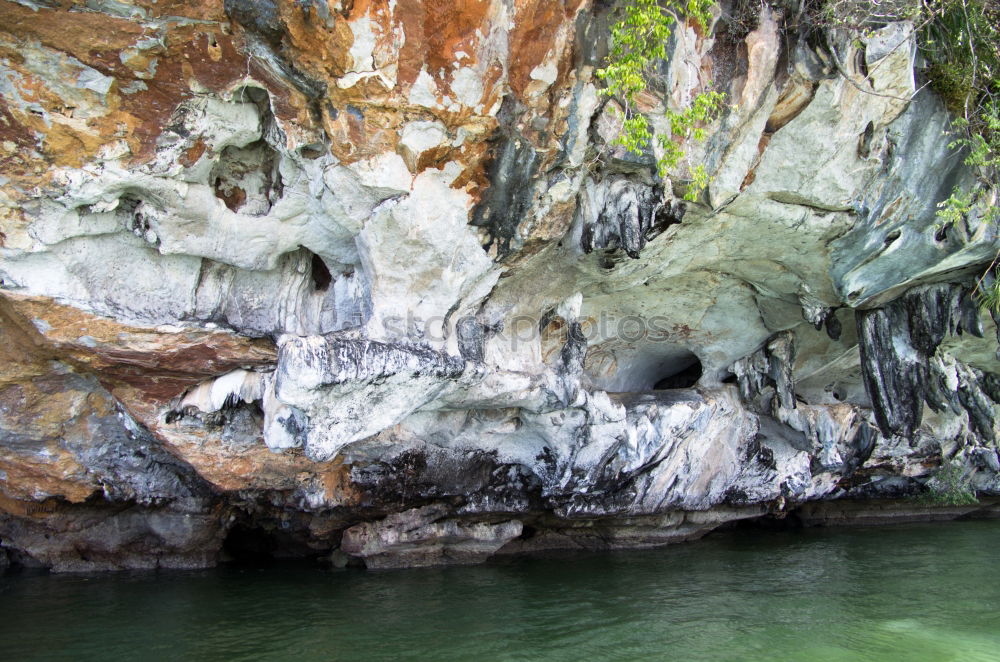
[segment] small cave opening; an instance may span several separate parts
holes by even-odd
[[[901,229],[896,229],[887,234],[884,240],[884,247],[887,249],[898,240],[901,236]]]
[[[703,367],[697,355],[684,346],[670,343],[654,342],[623,348],[619,346],[595,344],[589,346],[584,365],[586,375],[592,385],[610,393],[644,393],[654,391],[691,388],[697,384],[703,375]],[[618,331],[623,339],[631,331],[624,327]]]
[[[164,421],[167,425],[176,424],[218,429],[224,440],[244,438],[253,438],[259,434],[263,426],[264,415],[260,401],[244,402],[235,394],[230,394],[219,410],[203,412],[194,405],[177,405],[165,414]]]
[[[151,244],[158,246],[160,241],[155,228],[155,220],[160,213],[155,200],[146,200],[143,191],[128,189],[121,194],[113,211],[119,225],[127,231]],[[94,213],[92,205],[84,205],[76,210],[83,214]]]
[[[872,122],[869,122],[866,127],[859,140],[857,152],[860,158],[868,158],[871,154],[872,146],[872,142],[874,135],[874,126]]]
[[[265,89],[250,86],[246,86],[234,91],[232,98],[233,102],[254,104],[258,109],[261,125],[261,138],[248,144],[227,146],[223,150],[210,175],[210,182],[218,198],[232,211],[251,216],[263,216],[268,214],[272,206],[283,196],[284,186],[279,166],[281,158],[276,147],[285,144],[284,135],[277,123],[271,109],[270,96]]]
[[[149,229],[149,221],[142,209],[143,202],[138,193],[130,192],[126,192],[119,199],[115,212],[120,219],[127,230],[142,238]]]
[[[306,145],[299,148],[299,153],[304,159],[313,160],[320,158],[328,151],[325,145],[321,143],[315,143]]]
[[[278,562],[314,559],[329,555],[340,539],[314,539],[309,532],[308,522],[280,516],[274,516],[258,512],[240,515],[227,532],[222,544],[223,560],[239,565],[262,566]]]
[[[666,390],[688,388],[694,387],[702,377],[703,371],[701,362],[693,353],[683,360],[672,363],[666,374],[662,374],[653,386],[653,390]]]
[[[316,254],[311,254],[311,274],[313,286],[315,291],[327,291],[333,279],[329,269],[321,257]]]
[[[709,536],[718,537],[749,535],[764,532],[780,532],[801,530],[805,525],[796,509],[787,511],[780,510],[775,512],[755,517],[726,522],[710,532]],[[744,496],[742,495],[728,495],[732,496]],[[740,503],[739,498],[735,502]]]
[[[217,196],[231,211],[252,216],[265,216],[283,193],[283,184],[278,166],[279,159],[277,154],[265,140],[261,139],[244,146],[228,146],[223,151],[209,178]]]
[[[253,526],[244,522],[237,522],[228,532],[223,543],[223,551],[226,559],[236,564],[256,566],[265,565],[274,561],[276,552],[278,548],[278,541],[271,533],[260,527]]]

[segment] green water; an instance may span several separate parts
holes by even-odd
[[[836,529],[787,532],[741,531],[715,535],[699,542],[651,551],[504,561],[476,567],[382,572],[320,570],[310,565],[277,565],[262,569],[227,568],[205,571],[86,575],[15,574],[0,578],[0,660],[82,660],[329,661],[417,660],[442,661],[750,660],[818,662],[837,660],[937,661],[1000,661],[1000,521],[934,524],[870,529]]]

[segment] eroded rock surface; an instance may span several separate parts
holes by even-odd
[[[340,548],[344,553],[362,558],[368,568],[416,567],[447,564],[469,564],[481,562],[497,552],[502,546],[522,533],[521,521],[513,520],[493,524],[484,522],[467,523],[447,517],[444,509],[438,506],[427,506],[392,514],[377,522],[359,524],[345,530]]]
[[[493,555],[566,548],[649,547],[697,537],[730,520],[800,513],[805,521],[875,519],[882,500],[932,495],[943,487],[979,493],[985,510],[1000,491],[997,416],[1000,388],[996,322],[979,311],[971,290],[1000,249],[997,231],[977,207],[956,225],[940,226],[937,204],[976,177],[948,145],[949,114],[922,82],[909,23],[892,24],[859,36],[830,31],[822,49],[766,7],[750,33],[728,24],[726,2],[711,33],[678,24],[660,89],[640,100],[642,112],[681,108],[711,80],[728,105],[675,170],[660,178],[652,151],[637,157],[613,143],[620,120],[594,73],[606,51],[611,7],[582,0],[490,0],[107,2],[0,2],[0,561],[71,570],[206,566],[232,556],[350,555],[372,568],[479,562]],[[689,163],[704,163],[712,181],[696,202],[683,201]],[[957,517],[979,506],[934,511]]]

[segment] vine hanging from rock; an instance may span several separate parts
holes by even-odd
[[[666,50],[674,26],[684,17],[694,20],[703,33],[707,33],[712,20],[710,11],[714,4],[713,0],[628,0],[618,8],[618,19],[611,28],[611,48],[604,67],[595,73],[604,84],[603,94],[616,99],[620,105],[621,129],[614,143],[635,154],[640,154],[654,146],[658,147],[657,170],[660,177],[665,177],[686,156],[681,144],[691,139],[700,141],[705,139],[704,125],[717,117],[723,106],[724,94],[710,89],[697,94],[691,104],[680,110],[671,109],[667,98],[661,99],[670,133],[655,132],[648,118],[637,108],[636,97],[653,87],[657,77],[656,68],[667,56]],[[689,166],[690,183],[684,195],[685,199],[695,202],[710,180],[703,164]]]

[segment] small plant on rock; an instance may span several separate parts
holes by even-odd
[[[974,505],[979,503],[971,484],[970,478],[960,463],[953,461],[943,463],[926,485],[927,491],[919,497],[919,501],[932,505],[953,506]]]

